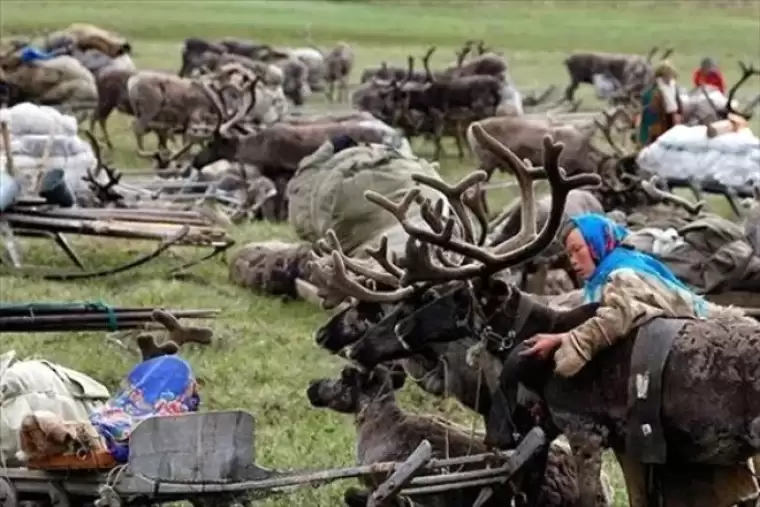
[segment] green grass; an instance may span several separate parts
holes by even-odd
[[[365,2],[143,1],[139,2],[51,1],[44,2],[4,0],[0,6],[0,34],[6,36],[62,28],[72,22],[88,22],[119,31],[132,41],[139,67],[178,70],[181,40],[190,35],[206,37],[241,36],[277,44],[300,45],[310,40],[325,47],[341,39],[352,44],[358,56],[354,82],[362,68],[384,59],[401,64],[409,52],[420,56],[430,44],[438,46],[434,65],[448,63],[464,38],[482,38],[506,53],[518,86],[527,89],[568,82],[561,60],[573,50],[631,51],[646,53],[651,46],[674,47],[673,59],[685,79],[706,53],[716,57],[730,83],[738,76],[737,59],[756,60],[759,2],[737,2],[733,8],[716,8],[712,2],[473,2]],[[342,364],[316,347],[312,334],[327,315],[302,302],[284,303],[230,285],[225,264],[213,261],[195,270],[204,283],[168,281],[161,275],[171,260],[163,259],[137,271],[102,280],[78,283],[57,283],[7,277],[0,278],[3,302],[104,300],[114,305],[140,305],[178,308],[221,307],[223,314],[211,322],[218,342],[209,348],[183,352],[206,383],[202,393],[204,409],[242,408],[251,411],[257,418],[257,453],[260,464],[276,468],[335,467],[353,463],[354,434],[350,418],[310,407],[304,393],[310,379],[337,374]],[[0,350],[15,349],[21,354],[46,357],[92,375],[113,388],[136,359],[95,334],[64,335],[3,335]],[[131,242],[114,243],[86,239],[72,241],[90,265],[113,264],[148,247]],[[129,118],[114,116],[109,128],[116,144],[115,163],[120,168],[145,167],[145,162],[135,156]],[[286,498],[262,503],[271,506],[338,506],[345,483],[303,491]],[[402,403],[417,410],[440,412],[466,424],[473,417],[450,402],[440,402],[410,386],[403,391]],[[276,237],[296,240],[287,225],[252,224],[232,231],[240,247],[248,242]],[[44,242],[25,242],[26,260],[45,265],[67,266],[59,253]],[[450,179],[460,176],[473,166],[444,159],[441,172]],[[581,90],[588,107],[594,107],[590,89]],[[621,490],[616,505],[628,505]],[[430,145],[417,149],[422,154],[431,154]]]

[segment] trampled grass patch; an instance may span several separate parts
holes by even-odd
[[[63,28],[71,22],[88,22],[121,32],[132,41],[138,67],[178,71],[181,41],[189,35],[209,38],[236,36],[295,46],[311,41],[325,47],[341,39],[353,45],[358,59],[352,81],[357,82],[361,68],[383,60],[403,65],[407,54],[421,55],[431,45],[436,45],[435,66],[454,61],[454,50],[467,38],[482,38],[507,54],[516,83],[524,89],[568,83],[562,59],[573,50],[632,51],[646,53],[651,46],[674,47],[673,59],[685,80],[704,55],[716,56],[730,82],[738,77],[737,59],[757,60],[759,2],[745,2],[743,7],[722,9],[708,6],[709,2],[449,2],[325,2],[292,0],[277,2],[217,0],[213,1],[60,1],[4,0],[0,6],[0,36]],[[9,277],[0,278],[3,302],[102,300],[116,306],[137,305],[183,308],[220,307],[223,315],[207,323],[216,330],[217,342],[209,348],[184,351],[205,384],[202,403],[205,409],[245,408],[257,418],[257,454],[262,465],[275,468],[328,467],[347,465],[354,461],[354,432],[349,418],[310,407],[304,393],[310,379],[338,374],[341,363],[316,347],[312,334],[327,315],[303,302],[285,302],[253,294],[229,284],[225,264],[214,260],[193,270],[202,282],[167,281],[161,274],[172,260],[167,258],[134,271],[110,278],[78,283],[59,283]],[[82,370],[114,388],[136,359],[98,334],[41,335],[2,335],[0,350],[16,349],[20,354],[42,357]],[[101,263],[112,265],[150,247],[134,243],[79,239],[72,242],[91,266]],[[109,123],[116,150],[113,156],[116,167],[127,169],[148,166],[136,156],[130,119],[115,113]],[[411,386],[404,390],[401,403],[416,410],[443,413],[467,425],[473,417],[451,401],[441,402]],[[339,506],[345,482],[262,503],[271,506]],[[232,232],[239,244],[276,237],[296,240],[288,225],[252,224]],[[64,267],[67,261],[50,244],[25,241],[24,253],[31,262]],[[472,168],[472,161],[442,160],[441,171],[447,179],[457,178]],[[580,91],[587,108],[596,107],[590,89]],[[321,97],[313,97],[308,108],[327,107]],[[420,154],[432,154],[430,145],[417,146]],[[626,505],[624,494],[619,491],[616,505]],[[449,155],[454,156],[453,145],[446,144]]]

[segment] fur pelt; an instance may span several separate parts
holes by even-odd
[[[76,454],[83,451],[90,452],[95,452],[106,449],[105,444],[93,426],[87,421],[65,421],[58,415],[52,412],[44,410],[39,410],[31,413],[24,418],[19,430],[20,442],[20,449],[16,456],[22,462],[43,460],[50,457],[66,454]]]
[[[297,297],[295,278],[307,278],[306,265],[310,259],[309,254],[311,246],[307,244],[293,244],[276,241],[248,244],[236,253],[230,263],[229,276],[231,282],[250,289],[254,291],[277,296]]]

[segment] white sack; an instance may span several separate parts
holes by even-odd
[[[707,127],[678,125],[669,130],[650,145],[641,150],[637,158],[640,167],[666,178],[684,178],[691,177],[697,180],[714,179],[721,183],[732,186],[746,185],[751,181],[760,182],[760,140],[748,129],[743,129],[737,132],[724,134],[710,139],[706,134]]]

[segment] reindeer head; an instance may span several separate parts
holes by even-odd
[[[454,214],[443,219],[443,199],[434,206],[420,196],[421,188],[411,188],[399,204],[369,190],[364,194],[367,199],[390,212],[398,219],[408,236],[403,269],[382,256],[376,258],[386,273],[371,272],[336,248],[330,252],[332,267],[314,263],[320,278],[314,283],[327,293],[350,295],[360,300],[396,304],[376,325],[372,326],[350,350],[347,357],[367,366],[407,355],[409,350],[418,350],[433,341],[451,341],[474,334],[475,321],[492,314],[506,302],[514,301],[512,287],[490,276],[532,258],[551,244],[560,226],[567,195],[573,188],[600,183],[598,175],[584,174],[567,178],[557,162],[563,145],[553,143],[549,137],[544,138],[544,168],[533,168],[528,161],[520,161],[515,155],[475,123],[472,130],[479,143],[494,154],[504,164],[512,167],[519,184],[523,207],[520,232],[503,242],[490,248],[484,248],[486,238],[481,206],[477,203],[485,198],[481,186],[487,175],[479,170],[453,186],[415,174],[416,182],[435,188],[445,196]],[[545,176],[551,185],[552,207],[542,229],[538,233],[534,195],[534,180]],[[407,217],[412,204],[420,205],[421,215],[430,229],[415,226]],[[349,275],[349,271],[361,277],[379,281],[392,290],[383,291],[368,287]],[[481,223],[479,236],[468,211]],[[501,328],[510,326],[509,322],[501,321]]]
[[[250,81],[241,80],[239,85],[235,80],[231,81],[225,86],[214,87],[209,81],[201,81],[200,85],[214,110],[215,116],[215,124],[209,140],[203,150],[195,156],[192,163],[192,167],[201,168],[220,159],[235,160],[241,137],[249,135],[253,132],[242,125],[241,121],[248,117],[256,104],[256,87],[259,81],[259,76],[251,75]],[[228,107],[222,92],[225,87],[234,89],[242,97],[236,109]]]
[[[311,381],[306,393],[311,405],[316,408],[328,408],[343,413],[359,413],[370,404],[381,402],[393,397],[395,391],[404,386],[406,375],[400,368],[394,367],[389,369],[384,367],[378,367],[368,372],[363,372],[352,366],[347,366],[342,371],[339,379],[322,379]]]

